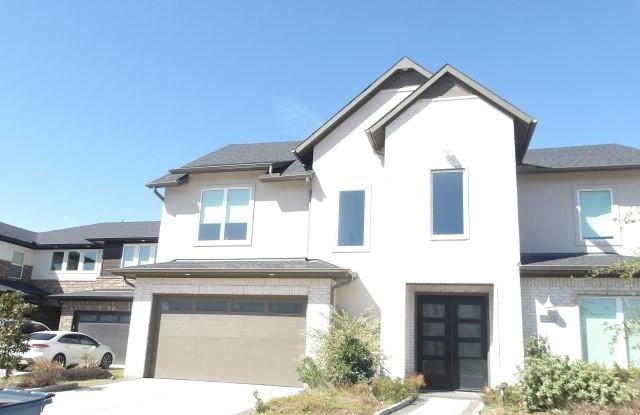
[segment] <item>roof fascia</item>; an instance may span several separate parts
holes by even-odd
[[[413,69],[427,78],[431,77],[432,73],[406,56],[396,63],[348,103],[319,128],[293,150],[303,165],[308,165],[310,160],[309,154],[314,145],[321,140],[328,134],[339,124],[347,118],[356,110],[361,106],[362,102],[368,100],[372,95],[376,93],[379,87],[387,80],[398,71]]]

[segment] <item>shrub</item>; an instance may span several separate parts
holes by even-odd
[[[33,312],[37,307],[26,302],[21,292],[0,293],[0,369],[5,369],[5,379],[8,379],[14,370],[18,367],[21,357],[21,353],[28,351],[29,347],[26,342],[29,336],[23,333],[23,329],[28,321],[26,317]]]
[[[368,381],[381,371],[383,358],[379,338],[379,321],[377,316],[364,314],[354,319],[343,310],[332,309],[329,318],[329,327],[328,331],[318,330],[311,333],[316,343],[316,358],[315,363],[324,379],[331,383],[336,384],[354,383],[362,381]]]
[[[490,407],[501,407],[513,411],[517,411],[522,405],[522,399],[518,389],[516,386],[504,384],[504,387],[492,388],[488,387],[484,389],[483,398],[484,404]]]
[[[525,368],[519,372],[518,392],[525,406],[530,409],[545,409],[564,408],[569,403],[586,403],[602,405],[618,404],[629,401],[633,396],[629,378],[625,379],[618,370],[608,368],[603,365],[580,361],[570,362],[568,358],[544,354],[540,357],[525,357]]]
[[[525,357],[541,357],[545,356],[550,355],[550,349],[548,341],[545,337],[539,336],[533,336],[526,339],[524,343],[524,347]]]
[[[253,390],[253,395],[255,402],[254,406],[257,413],[262,413],[266,411],[267,410],[267,406],[263,400],[260,396],[258,390]]]
[[[298,379],[307,385],[311,388],[317,388],[325,385],[326,383],[323,374],[313,359],[309,357],[305,357],[302,361],[297,368]]]
[[[417,395],[420,389],[425,385],[423,376],[419,375],[414,375],[405,379],[384,377],[377,379],[372,382],[372,391],[374,396],[379,400],[385,402],[390,402],[394,403],[399,402],[409,397]]]
[[[35,363],[31,372],[25,375],[17,377],[16,382],[16,386],[24,388],[36,388],[48,386],[56,384],[61,379],[64,369],[58,364],[48,360],[37,360]]]
[[[80,381],[94,379],[110,379],[113,375],[107,370],[101,368],[97,366],[91,367],[83,367],[77,366],[72,368],[61,371],[60,379],[64,381]]]

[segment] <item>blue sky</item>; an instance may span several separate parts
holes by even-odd
[[[532,147],[540,147],[615,142],[640,147],[640,136],[636,126],[640,110],[640,2],[634,1],[395,1],[227,1],[5,1],[0,2],[0,163],[4,179],[0,185],[0,220],[37,231],[104,221],[159,219],[161,204],[143,184],[170,169],[231,142],[303,139],[404,54],[433,70],[450,63],[540,120]]]

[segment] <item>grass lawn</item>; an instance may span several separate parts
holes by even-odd
[[[317,415],[369,415],[394,403],[392,402],[387,403],[378,401],[371,393],[367,387],[357,386],[349,388],[333,388],[306,390],[296,395],[274,399],[264,404],[264,411],[259,412],[262,414],[271,415],[296,414]]]

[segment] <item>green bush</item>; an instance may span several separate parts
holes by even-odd
[[[320,374],[319,378],[324,379],[328,383],[336,385],[351,384],[364,381],[368,381],[381,372],[383,358],[379,340],[379,321],[377,316],[366,314],[353,318],[344,310],[332,309],[329,319],[329,327],[328,331],[318,330],[311,333],[316,345],[314,362]],[[312,379],[317,375],[313,374]]]
[[[548,344],[548,340],[544,337],[540,336],[533,336],[526,339],[524,343],[524,347],[525,357],[541,357],[545,356],[550,355],[550,348]]]
[[[372,390],[373,394],[379,401],[393,403],[399,402],[411,396],[415,396],[424,385],[424,379],[422,375],[415,375],[405,379],[384,377],[377,379],[372,382]]]
[[[305,357],[302,361],[297,368],[298,379],[307,385],[311,388],[317,388],[325,385],[326,383],[323,374],[313,359],[309,357]]]
[[[620,376],[616,369],[610,369],[602,365],[580,361],[570,362],[568,358],[555,356],[543,353],[540,357],[525,357],[525,366],[519,373],[518,391],[525,406],[530,409],[547,409],[564,408],[570,403],[586,403],[602,405],[618,404],[629,401],[633,397],[630,380]]]
[[[504,387],[494,388],[488,387],[484,389],[483,398],[484,404],[490,407],[501,407],[512,411],[516,411],[522,407],[522,399],[518,389],[516,386],[504,384]]]

